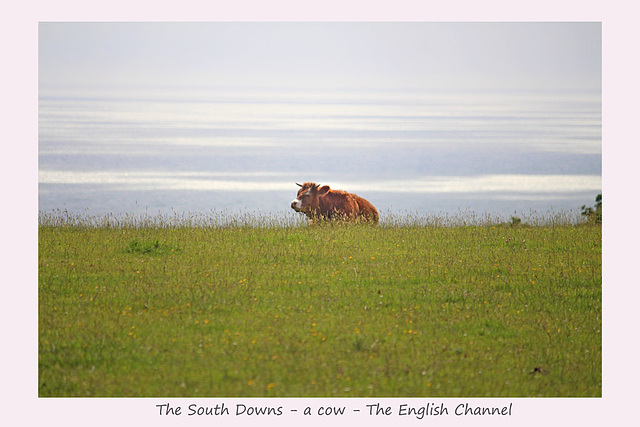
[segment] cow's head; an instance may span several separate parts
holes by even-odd
[[[291,202],[291,206],[295,211],[310,214],[317,212],[319,205],[319,197],[326,195],[329,191],[330,187],[326,185],[321,187],[319,184],[312,183],[306,182],[308,183],[301,184],[295,183],[302,188],[300,188],[295,199]]]

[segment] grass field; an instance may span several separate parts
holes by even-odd
[[[602,310],[601,227],[542,220],[537,224],[442,224],[438,219],[419,225],[405,220],[373,226],[279,224],[251,226],[250,221],[218,226],[155,222],[134,226],[106,222],[100,224],[49,217],[39,223],[39,396],[233,397],[248,396],[308,397],[413,396],[469,397],[602,396]]]

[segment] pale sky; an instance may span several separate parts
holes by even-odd
[[[114,88],[141,85],[157,85],[167,87],[196,86],[246,88],[311,89],[359,89],[498,90],[601,91],[601,23],[39,23],[39,77],[41,90],[57,86],[71,87],[102,86]]]

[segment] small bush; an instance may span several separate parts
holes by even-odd
[[[159,254],[175,252],[178,249],[168,244],[160,243],[158,239],[153,242],[141,242],[136,239],[130,242],[124,250],[125,253]]]
[[[596,197],[596,203],[593,208],[591,207],[587,207],[584,204],[581,208],[581,215],[585,216],[588,222],[594,224],[602,224],[602,194],[598,194]]]

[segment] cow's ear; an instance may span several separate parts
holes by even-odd
[[[318,194],[322,196],[323,195],[327,194],[329,192],[330,188],[328,185],[324,185],[318,189]]]

